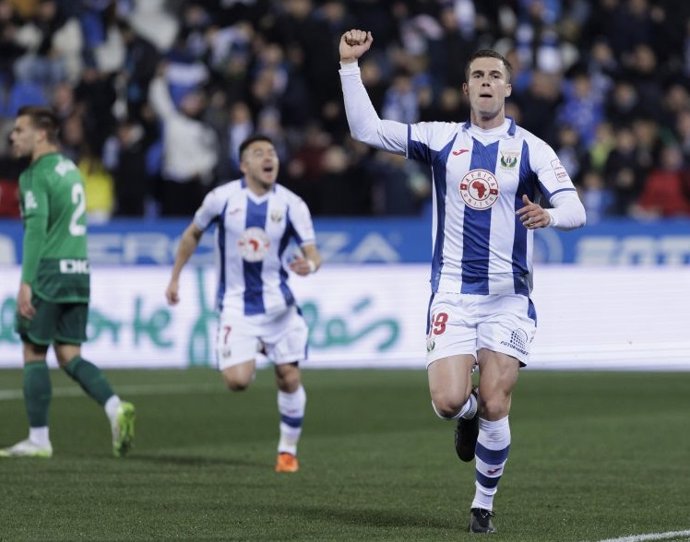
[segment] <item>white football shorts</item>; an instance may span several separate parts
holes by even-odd
[[[530,346],[536,331],[536,312],[533,304],[527,296],[512,294],[479,295],[439,292],[432,296],[428,313],[427,334],[427,368],[433,361],[450,356],[461,355],[472,355],[476,359],[478,350],[484,348],[509,355],[518,359],[521,365],[525,365],[529,357]]]
[[[295,305],[282,312],[270,315],[262,314],[249,316],[222,314],[219,323],[216,343],[217,363],[220,370],[255,359],[261,350],[275,365],[302,361],[306,359],[308,336],[308,327]]]

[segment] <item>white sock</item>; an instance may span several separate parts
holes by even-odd
[[[104,406],[105,412],[111,423],[114,423],[116,418],[118,409],[121,403],[121,399],[116,395],[112,395],[106,402]]]
[[[476,415],[478,406],[477,400],[474,394],[471,393],[467,401],[463,406],[460,412],[457,417],[458,418],[463,417],[461,418],[470,419]]]
[[[470,394],[470,396],[466,402],[463,405],[458,413],[451,417],[446,417],[442,415],[438,410],[432,400],[432,407],[437,416],[442,419],[447,420],[456,420],[462,417],[462,418],[471,419],[476,415],[478,406],[477,404],[477,400],[474,394]]]
[[[294,393],[289,393],[278,391],[278,408],[280,415],[280,438],[278,446],[278,453],[286,452],[295,455],[297,454],[297,445],[301,434],[306,402],[306,394],[304,389],[301,385]]]
[[[29,440],[34,443],[40,446],[50,446],[49,431],[48,425],[41,427],[29,427]]]
[[[493,510],[493,501],[498,488],[498,484],[503,473],[505,464],[507,460],[510,448],[511,437],[508,416],[496,421],[489,421],[479,417],[479,433],[476,450],[475,467],[476,471],[475,494],[471,507]]]

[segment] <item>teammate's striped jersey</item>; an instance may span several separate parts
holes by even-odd
[[[257,196],[249,190],[244,179],[239,179],[215,188],[206,197],[194,217],[194,224],[204,231],[212,224],[216,224],[216,262],[218,274],[217,309],[226,313],[246,315],[269,314],[280,311],[296,302],[287,282],[288,272],[284,265],[284,254],[292,239],[300,246],[315,243],[313,223],[307,206],[301,198],[281,185],[275,185],[273,190],[262,196]]]

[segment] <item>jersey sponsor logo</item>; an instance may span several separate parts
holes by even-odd
[[[557,159],[551,161],[551,166],[554,172],[555,177],[558,182],[566,182],[569,180],[569,176],[566,170],[559,160]]]
[[[264,259],[270,246],[270,241],[266,233],[262,228],[256,227],[251,227],[244,231],[238,242],[238,246],[240,254],[245,261],[252,262],[258,262]]]
[[[459,183],[459,191],[462,198],[466,205],[477,210],[484,210],[488,209],[494,205],[498,198],[499,192],[498,182],[494,174],[487,170],[483,169],[473,169],[468,172]]]
[[[469,149],[463,148],[457,150],[452,152],[453,155],[455,156],[459,156],[467,152],[469,152]]]
[[[37,209],[38,208],[38,204],[36,199],[32,191],[27,191],[25,195],[24,202],[24,206],[25,210]]]
[[[59,263],[59,269],[62,274],[88,274],[90,269],[89,267],[89,263],[87,260],[69,259],[62,259]]]
[[[501,167],[504,169],[514,169],[518,162],[519,157],[520,153],[516,151],[502,151],[499,162]]]

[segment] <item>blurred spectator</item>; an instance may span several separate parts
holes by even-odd
[[[661,152],[661,163],[660,167],[653,169],[647,179],[642,194],[633,210],[634,216],[645,218],[664,218],[684,216],[690,216],[690,193],[688,193],[687,172],[683,172],[683,157],[680,148],[674,145],[670,145],[663,148]]]
[[[576,185],[580,184],[582,170],[588,166],[587,159],[587,154],[584,147],[582,146],[578,132],[568,125],[564,124],[560,128],[558,133],[557,142],[554,148],[559,159],[570,175],[571,178]]]
[[[616,216],[625,216],[631,211],[631,207],[641,193],[645,178],[643,170],[638,165],[638,151],[634,134],[631,128],[626,126],[616,130],[616,146],[609,154],[604,169],[606,185],[615,198],[611,210],[612,214]]]
[[[161,172],[163,183],[161,199],[161,215],[166,216],[190,216],[198,208],[207,190],[214,181],[214,169],[218,162],[218,141],[214,130],[201,119],[206,105],[205,95],[199,90],[191,90],[181,96],[179,109],[174,105],[163,76],[158,76],[151,82],[149,99],[153,108],[161,121],[163,138],[163,151]]]
[[[86,205],[87,219],[90,223],[103,223],[109,220],[115,207],[114,184],[113,178],[105,168],[100,158],[92,153],[87,151],[79,160],[77,164],[84,181]]]
[[[612,193],[606,186],[604,178],[602,174],[595,170],[585,170],[582,176],[580,194],[584,206],[586,210],[588,224],[594,224],[600,221],[609,215],[610,209],[614,199]]]
[[[147,154],[153,138],[152,134],[147,132],[144,126],[133,118],[125,118],[119,122],[115,134],[109,137],[104,145],[103,158],[103,165],[112,175],[114,183],[115,200],[114,205],[114,215],[120,217],[143,217],[153,196],[153,189],[152,182],[147,169]]]
[[[82,62],[83,37],[77,18],[68,18],[60,11],[56,0],[39,0],[34,16],[18,29],[15,35],[16,42],[27,50],[26,54],[19,58],[15,64],[15,76],[19,80],[40,85],[51,85],[67,80],[74,82],[79,79]]]

